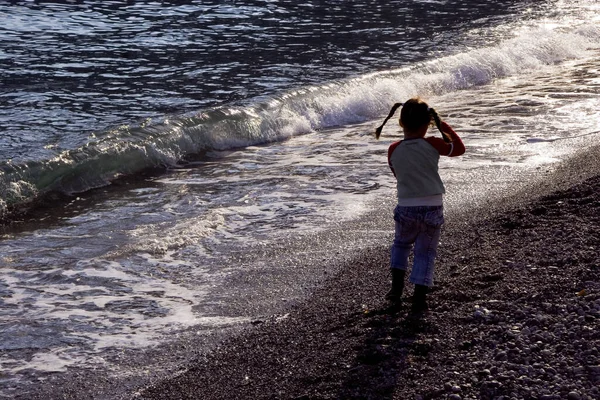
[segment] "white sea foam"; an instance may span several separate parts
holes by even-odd
[[[36,284],[32,278],[44,278],[37,272],[24,273],[2,267],[2,282],[8,289],[2,303],[11,307],[11,312],[5,313],[4,320],[15,328],[23,307],[27,306],[29,319],[36,320],[42,330],[46,326],[53,330],[64,325],[64,330],[61,334],[64,342],[86,342],[87,351],[74,353],[62,347],[56,340],[49,338],[44,341],[26,339],[36,333],[23,326],[23,340],[19,340],[20,334],[2,344],[2,349],[40,347],[30,362],[14,364],[11,368],[14,373],[30,368],[41,371],[63,371],[68,366],[77,364],[82,368],[94,359],[91,355],[108,348],[141,347],[155,344],[168,332],[186,327],[206,324],[212,326],[233,324],[246,321],[246,318],[197,317],[192,308],[203,297],[199,285],[191,289],[168,279],[163,275],[141,274],[116,261],[94,259],[79,261],[73,269],[68,271],[58,270],[44,271],[44,276],[53,275],[47,285]],[[172,274],[180,266],[172,259],[162,266]],[[153,260],[148,254],[146,262],[152,266]],[[154,263],[160,264],[162,260],[154,259]],[[29,275],[31,279],[26,279],[24,275]],[[35,291],[28,290],[30,285]]]
[[[141,225],[129,232],[131,240],[128,244],[122,247],[114,253],[122,256],[127,253],[146,252],[153,254],[165,254],[170,250],[181,248],[193,244],[198,244],[200,240],[212,234],[221,226],[225,223],[223,215],[221,210],[215,209],[177,222],[173,225],[169,222],[159,224]]]

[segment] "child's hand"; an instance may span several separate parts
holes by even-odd
[[[440,121],[440,132],[442,132],[442,138],[444,138],[444,142],[448,143],[452,143],[452,134],[454,134],[454,129],[451,128],[446,122],[447,121]]]
[[[454,132],[452,128],[444,121],[441,121],[440,126],[440,130],[442,134],[442,136],[445,142],[449,143],[453,142],[451,134],[455,133]]]
[[[453,130],[445,121],[441,121],[441,125],[440,123],[442,129],[441,129],[443,133],[452,133],[453,131]]]

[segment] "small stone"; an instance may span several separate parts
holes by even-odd
[[[588,366],[589,371],[593,374],[591,375],[600,376],[600,366]]]
[[[484,386],[486,386],[489,388],[497,389],[498,388],[502,387],[502,384],[499,382],[495,380],[493,380],[485,383]]]
[[[578,392],[574,391],[570,391],[567,396],[567,400],[581,400],[581,396]]]
[[[450,394],[452,395],[448,396],[448,399],[453,400],[462,400],[461,396],[457,394]]]
[[[541,351],[541,354],[546,357],[552,356],[554,354],[549,350],[546,349]]]

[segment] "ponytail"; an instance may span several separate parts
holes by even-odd
[[[396,111],[399,107],[403,106],[403,103],[395,103],[391,109],[389,114],[385,119],[383,123],[375,130],[375,138],[379,140],[381,133],[384,126],[390,118],[394,115]]]

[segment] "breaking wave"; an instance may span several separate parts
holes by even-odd
[[[49,193],[71,195],[107,185],[122,176],[133,176],[149,169],[175,167],[187,158],[213,150],[224,150],[281,141],[294,136],[332,127],[362,122],[381,117],[394,102],[417,95],[424,97],[439,95],[489,83],[496,79],[521,74],[568,60],[587,56],[590,51],[598,48],[600,29],[593,25],[568,31],[562,29],[540,28],[523,30],[513,38],[490,47],[468,50],[405,68],[377,72],[356,77],[293,90],[269,98],[258,98],[244,105],[227,106],[203,110],[194,115],[174,117],[148,126],[120,127],[88,142],[85,146],[63,152],[50,159],[15,165],[10,160],[0,164],[0,217],[6,217],[15,208],[32,203]]]

